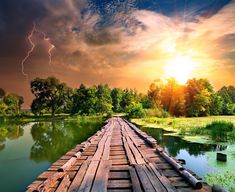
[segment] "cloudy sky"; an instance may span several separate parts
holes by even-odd
[[[36,77],[42,77],[55,76],[75,88],[81,83],[88,85],[107,83],[111,86],[135,88],[144,93],[152,81],[159,78],[165,79],[174,76],[181,84],[191,77],[202,78],[208,78],[217,89],[224,85],[235,84],[235,1],[230,0],[108,0],[6,0],[0,0],[0,86],[10,92],[15,92],[27,98],[25,107],[29,106],[32,97],[29,87],[29,81]],[[28,51],[30,55],[26,58]]]

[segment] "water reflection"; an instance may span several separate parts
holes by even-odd
[[[65,153],[70,149],[74,147],[77,143],[81,143],[82,141],[86,140],[87,136],[96,133],[97,129],[101,127],[101,122],[92,120],[92,121],[83,120],[78,123],[77,121],[67,121],[69,122],[64,121],[46,122],[35,123],[32,127],[31,131],[32,137],[34,141],[34,144],[31,149],[30,158],[37,162],[45,161],[53,162],[58,159],[61,155]]]
[[[176,157],[180,152],[180,150],[185,150],[191,155],[197,156],[206,154],[204,153],[210,151],[214,151],[217,149],[217,145],[207,144],[193,143],[186,141],[179,137],[169,136],[171,135],[164,135],[171,132],[164,131],[163,129],[150,128],[147,128],[143,127],[142,130],[154,137],[160,145],[166,149],[171,155]]]
[[[0,125],[0,151],[4,150],[6,141],[6,139],[13,140],[17,139],[22,136],[23,136],[24,132],[24,131],[20,125],[10,125],[6,123],[2,123],[4,124]]]

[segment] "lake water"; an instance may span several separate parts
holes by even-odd
[[[48,168],[55,161],[69,150],[76,146],[75,145],[84,141],[102,127],[103,121],[101,118],[84,118],[84,119],[64,121],[64,120],[49,122],[34,122],[30,123],[10,122],[4,122],[0,123],[0,191],[5,192],[18,192],[24,191],[29,184],[36,179],[37,176]]]
[[[163,146],[170,154],[178,159],[182,159],[186,160],[185,167],[193,170],[196,174],[202,178],[207,182],[211,184],[216,184],[223,185],[227,189],[234,192],[235,190],[235,143],[229,143],[221,145],[222,144],[203,144],[190,142],[182,139],[182,138],[170,135],[170,132],[165,131],[160,128],[147,128],[145,127],[141,129],[156,139],[159,145]],[[216,160],[216,150],[220,150],[228,155],[228,159],[227,162],[221,162]],[[206,177],[207,173],[210,176]]]

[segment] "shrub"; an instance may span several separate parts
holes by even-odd
[[[135,102],[133,105],[132,103],[129,107],[128,105],[127,112],[127,116],[130,118],[141,118],[145,116],[145,114],[144,110],[142,106],[142,104],[138,103],[136,104]]]
[[[166,111],[161,108],[154,108],[150,109],[147,109],[146,112],[146,116],[149,117],[159,117],[164,118],[162,117],[166,118],[164,117],[170,117],[170,114]]]
[[[211,123],[207,125],[206,125],[205,129],[209,131],[209,134],[213,140],[220,142],[228,141],[229,139],[230,133],[234,130],[234,126],[232,122],[222,121],[215,121]]]

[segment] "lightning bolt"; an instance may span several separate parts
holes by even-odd
[[[34,34],[34,33],[38,33],[42,35],[43,36],[43,40],[47,42],[50,46],[47,53],[48,53],[49,61],[49,65],[51,65],[52,61],[52,52],[55,47],[55,45],[51,43],[50,37],[49,39],[46,34],[42,31],[38,30],[35,23],[33,23],[33,27],[30,33],[27,38],[31,46],[30,50],[27,53],[25,57],[22,61],[21,63],[22,69],[22,73],[28,80],[28,74],[26,74],[24,70],[25,66],[24,67],[25,63],[33,52],[36,46],[32,39],[32,38]]]
[[[50,66],[52,62],[52,51],[55,47],[51,42],[50,38],[48,38],[46,34],[44,32],[37,29],[36,30],[37,32],[41,34],[42,34],[43,38],[43,40],[47,42],[50,46],[48,50],[49,64]]]
[[[24,68],[25,63],[30,56],[34,50],[35,48],[35,44],[32,39],[33,36],[35,31],[36,31],[36,27],[34,23],[33,26],[33,28],[27,38],[31,46],[30,50],[29,50],[24,58],[21,63],[22,73],[28,80],[28,73],[27,75],[24,70],[25,66]]]

